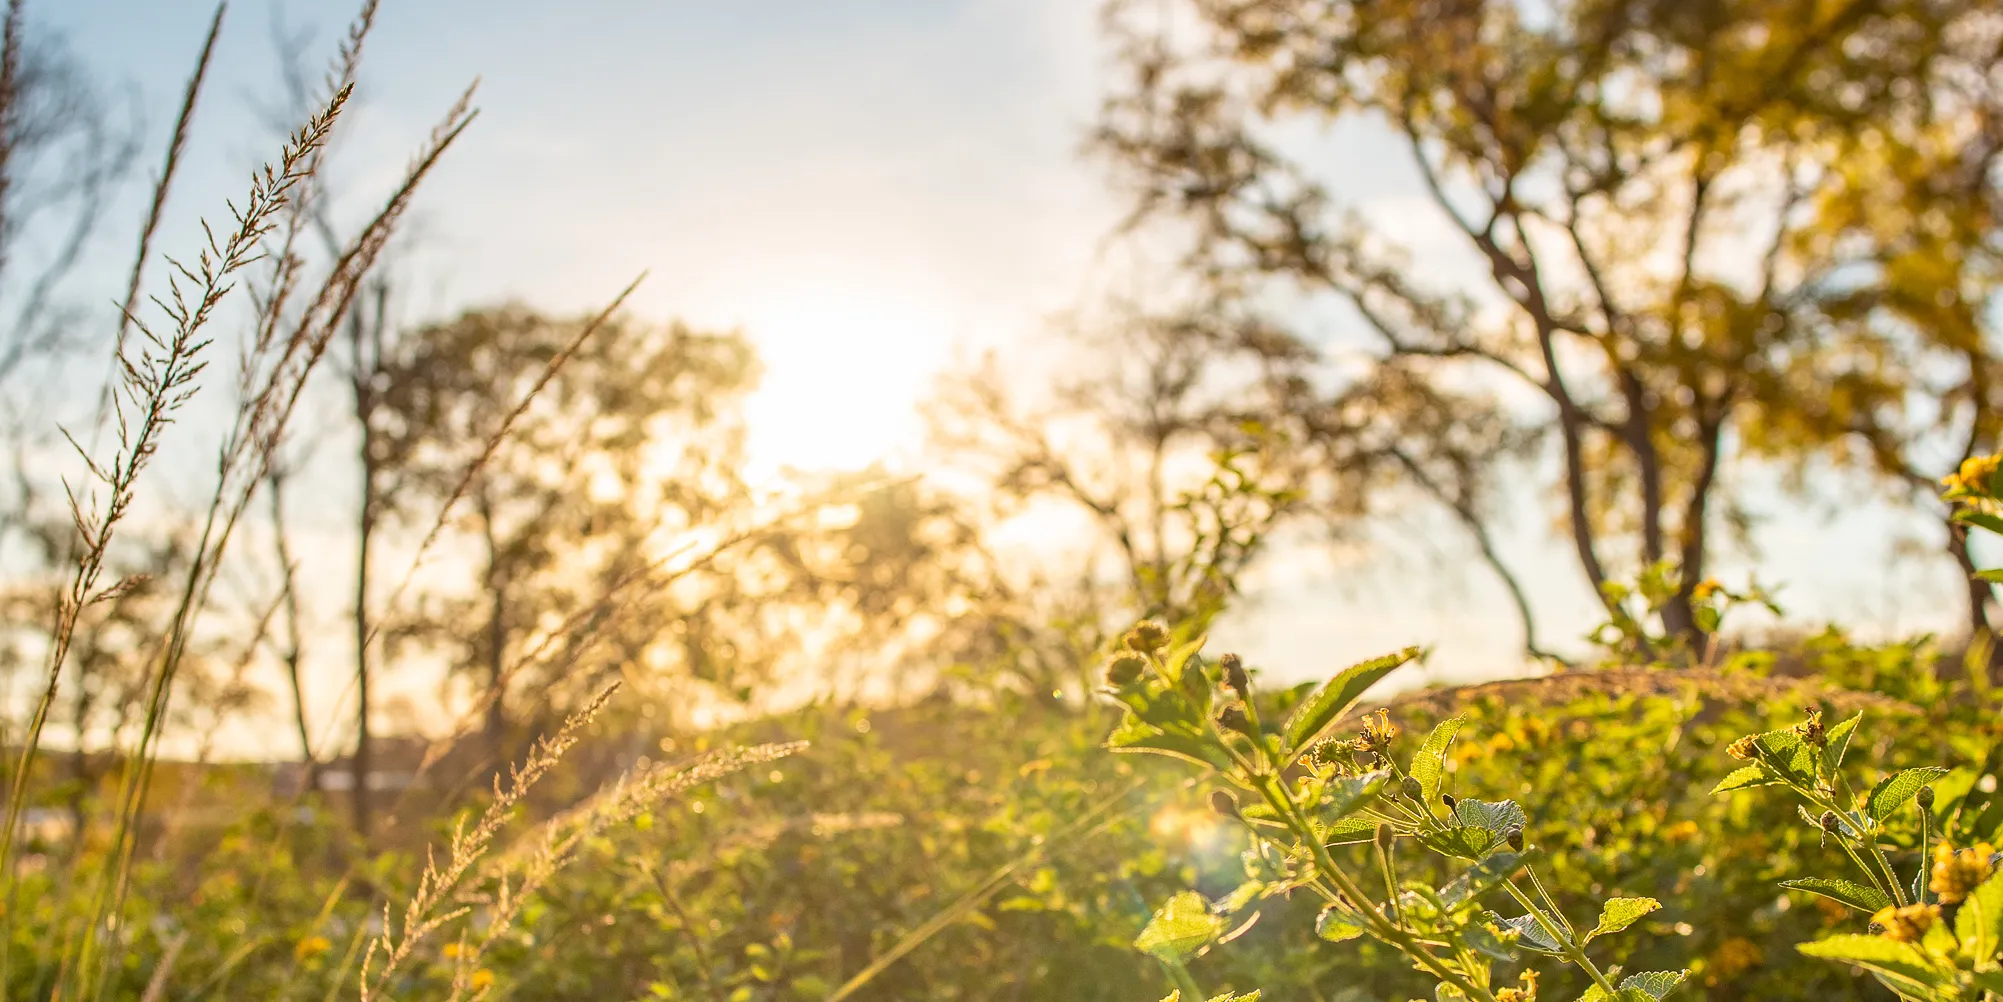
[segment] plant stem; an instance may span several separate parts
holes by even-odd
[[[1502,885],[1528,912],[1560,946],[1563,952],[1572,963],[1588,974],[1596,985],[1611,996],[1617,996],[1617,990],[1600,969],[1588,958],[1572,936],[1567,935],[1554,919],[1511,880],[1505,880]]]

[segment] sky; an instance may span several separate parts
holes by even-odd
[[[754,463],[851,468],[918,443],[914,409],[938,375],[985,347],[1027,345],[1047,336],[1053,316],[1084,306],[1108,278],[1106,241],[1123,208],[1103,169],[1078,154],[1108,77],[1091,0],[386,0],[367,54],[358,115],[345,124],[332,177],[345,210],[363,212],[397,176],[408,153],[465,86],[477,78],[480,116],[422,193],[410,255],[423,279],[408,309],[423,315],[470,303],[516,298],[549,310],[590,311],[645,271],[634,310],[747,331],[768,368],[750,413]],[[1434,671],[1462,678],[1518,668],[1518,629],[1498,587],[1470,563],[1444,524],[1433,544],[1402,545],[1367,569],[1288,543],[1260,575],[1255,600],[1223,627],[1226,638],[1283,675],[1305,678],[1408,643],[1438,644]],[[351,8],[334,0],[237,0],[229,10],[215,81],[161,246],[189,247],[197,214],[239,191],[248,169],[276,146],[258,111],[281,98],[274,41],[280,25],[313,31],[309,65],[321,66]],[[1858,618],[1888,630],[1952,623],[1952,577],[1945,569],[1884,574],[1885,546],[1840,551],[1834,539],[1885,538],[1890,515],[1841,505],[1841,515],[1781,519],[1767,535],[1767,573],[1804,619]],[[124,84],[158,151],[211,7],[189,0],[46,0],[29,8],[96,71]],[[1338,160],[1344,194],[1424,251],[1444,233],[1393,147],[1365,130],[1316,138]],[[1546,640],[1574,650],[1593,608],[1543,512],[1524,498],[1505,547],[1551,600]],[[93,267],[117,268],[123,246]]]

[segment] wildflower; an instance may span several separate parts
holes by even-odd
[[[1700,603],[1708,600],[1715,594],[1722,590],[1722,585],[1714,578],[1705,578],[1692,587],[1692,599]]]
[[[1818,748],[1827,744],[1826,731],[1822,723],[1820,710],[1810,710],[1803,722],[1794,726],[1791,730],[1807,743]]]
[[[1168,642],[1168,629],[1161,623],[1154,620],[1144,620],[1137,624],[1124,636],[1124,644],[1128,649],[1143,653],[1153,653],[1162,649]]]
[[[463,951],[462,945],[456,942],[445,944],[440,951],[445,959],[456,959],[460,957]]]
[[[1107,663],[1105,669],[1105,681],[1114,688],[1124,687],[1139,679],[1147,664],[1145,657],[1131,650],[1123,650],[1112,656]]]
[[[1988,495],[1987,485],[2003,463],[2003,456],[1991,455],[1970,458],[1964,461],[1956,473],[1943,478],[1943,485],[1979,495]]]
[[[1749,735],[1738,739],[1728,746],[1727,751],[1731,757],[1741,760],[1750,760],[1755,756],[1758,746],[1757,736]]]
[[[325,936],[313,935],[299,941],[295,948],[295,958],[305,960],[319,955],[331,949],[331,943]]]
[[[1359,739],[1362,749],[1381,753],[1389,748],[1392,741],[1399,732],[1398,728],[1389,721],[1388,711],[1380,709],[1374,714],[1364,716],[1364,725]]]
[[[1523,988],[1505,987],[1496,992],[1497,1002],[1535,1002],[1537,991],[1537,972],[1526,970],[1519,975]]]
[[[476,992],[483,992],[492,986],[495,980],[495,976],[491,970],[485,968],[481,968],[474,971],[469,980],[470,987]]]
[[[1934,862],[1928,887],[1943,904],[1957,904],[1989,878],[1994,869],[1991,859],[1994,847],[1987,843],[1978,843],[1967,849],[1957,851],[1943,842],[1935,848]]]
[[[1883,929],[1883,935],[1895,941],[1911,943],[1919,941],[1938,918],[1939,908],[1935,905],[1914,904],[1903,906],[1888,906],[1873,915],[1872,922]]]
[[[1249,677],[1238,654],[1226,653],[1220,659],[1225,685],[1234,691],[1242,699],[1249,699]]]

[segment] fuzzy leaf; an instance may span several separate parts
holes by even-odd
[[[1559,943],[1539,924],[1533,915],[1525,915],[1501,920],[1500,924],[1506,931],[1514,931],[1517,935],[1517,943],[1526,948],[1545,953],[1561,953],[1562,949]]]
[[[1330,679],[1299,705],[1287,719],[1284,732],[1288,749],[1295,752],[1303,748],[1356,703],[1370,687],[1392,671],[1419,656],[1422,648],[1409,647],[1404,650],[1360,663]]]
[[[1778,784],[1782,781],[1760,764],[1754,763],[1742,767],[1729,774],[1710,791],[1712,795],[1739,790]]]
[[[1323,792],[1319,803],[1315,808],[1315,815],[1325,822],[1332,822],[1353,814],[1374,800],[1382,790],[1390,775],[1389,770],[1379,770],[1352,777],[1339,777],[1331,781]]]
[[[1128,717],[1110,736],[1107,743],[1110,750],[1122,753],[1152,753],[1183,759],[1199,765],[1223,768],[1230,764],[1228,754],[1205,741],[1191,736],[1171,733],[1134,717]]]
[[[1804,878],[1780,882],[1780,886],[1814,894],[1834,900],[1870,914],[1889,906],[1893,902],[1882,892],[1875,888],[1843,879],[1821,878]]]
[[[1341,942],[1361,937],[1365,931],[1363,927],[1357,924],[1330,905],[1322,910],[1316,921],[1316,933],[1319,938],[1332,942]]]
[[[1857,934],[1837,934],[1816,942],[1801,944],[1796,949],[1808,956],[1848,963],[1919,985],[1933,985],[1936,974],[1924,954],[1917,947],[1880,936]]]
[[[1458,826],[1439,831],[1421,831],[1414,836],[1423,845],[1443,855],[1470,860],[1480,860],[1490,851],[1502,842],[1502,834],[1492,829],[1469,826]]]
[[[1851,717],[1828,728],[1825,733],[1825,746],[1822,753],[1822,763],[1825,769],[1832,773],[1839,769],[1847,752],[1847,748],[1864,714],[1860,711]]]
[[[1134,942],[1134,946],[1143,952],[1165,960],[1180,962],[1192,958],[1223,931],[1224,919],[1212,913],[1205,898],[1197,892],[1185,891],[1172,898],[1156,913]]]
[[[1438,799],[1446,752],[1456,734],[1466,722],[1465,716],[1456,716],[1442,721],[1433,729],[1411,762],[1410,774],[1422,787],[1422,801],[1428,811]]]
[[[1597,927],[1585,935],[1585,942],[1598,936],[1622,931],[1646,915],[1659,909],[1662,905],[1658,900],[1648,897],[1614,897],[1603,903],[1602,911]]]
[[[1883,821],[1913,799],[1921,788],[1947,774],[1950,770],[1940,767],[1924,767],[1900,771],[1884,778],[1871,790],[1866,800],[1866,812],[1873,821]]]
[[[1374,838],[1377,822],[1366,818],[1348,817],[1325,826],[1317,825],[1316,829],[1325,845],[1337,845],[1356,844],[1370,841]]]
[[[1441,888],[1438,895],[1445,910],[1451,912],[1473,904],[1485,893],[1499,885],[1536,854],[1534,849],[1525,853],[1504,852],[1496,854],[1478,863]]]
[[[1199,634],[1184,643],[1172,646],[1162,658],[1162,676],[1173,683],[1178,684],[1182,682],[1185,667],[1192,657],[1203,647],[1207,640],[1207,634]]]
[[[1474,799],[1457,801],[1453,814],[1453,822],[1458,825],[1483,828],[1498,832],[1506,832],[1513,827],[1527,826],[1527,816],[1521,807],[1513,801],[1488,802]]]
[[[1619,987],[1622,992],[1639,991],[1644,993],[1652,1000],[1659,1000],[1665,997],[1688,977],[1688,970],[1674,972],[1662,971],[1639,972],[1626,978],[1620,982]]]
[[[1961,903],[1955,919],[1955,934],[1962,947],[1979,962],[1996,957],[2003,944],[2003,870],[1992,875]]]
[[[1770,767],[1779,777],[1803,786],[1811,786],[1816,779],[1817,759],[1814,748],[1806,743],[1800,735],[1791,729],[1781,729],[1754,736],[1753,751],[1758,761]]]

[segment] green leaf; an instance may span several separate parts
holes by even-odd
[[[1333,904],[1324,908],[1317,918],[1315,930],[1318,937],[1331,942],[1340,942],[1358,938],[1364,935],[1365,929],[1337,910]]]
[[[1656,899],[1648,897],[1614,897],[1603,903],[1602,912],[1596,928],[1584,936],[1587,942],[1598,936],[1620,932],[1648,914],[1661,908],[1661,903]]]
[[[1893,903],[1881,890],[1842,879],[1820,878],[1804,878],[1781,882],[1780,886],[1822,896],[1856,908],[1871,915]]]
[[[2003,583],[2003,568],[1993,568],[1975,571],[1974,577],[1981,580],[1994,583]]]
[[[1742,767],[1729,774],[1710,791],[1713,795],[1738,790],[1779,784],[1783,781],[1778,778],[1768,769],[1757,763],[1753,763]]]
[[[1481,861],[1441,888],[1438,895],[1445,910],[1451,912],[1473,905],[1481,895],[1499,885],[1536,854],[1534,849],[1526,853],[1500,852]]]
[[[1178,685],[1182,682],[1184,669],[1191,657],[1201,650],[1207,640],[1207,634],[1199,634],[1185,642],[1171,647],[1162,657],[1162,674],[1165,679]]]
[[[1827,771],[1833,773],[1840,768],[1854,733],[1862,720],[1863,714],[1861,710],[1857,714],[1827,729],[1825,733],[1826,742],[1822,754],[1822,764]]]
[[[1866,800],[1866,813],[1873,821],[1882,821],[1911,801],[1921,788],[1946,775],[1950,770],[1940,767],[1924,767],[1900,771],[1884,778],[1871,790]]]
[[[1955,919],[1955,934],[1961,945],[1978,963],[1996,957],[2003,944],[2003,869],[1992,875],[1962,902]]]
[[[1545,953],[1562,953],[1562,947],[1543,927],[1533,915],[1526,915],[1500,920],[1500,925],[1504,930],[1516,932],[1518,944],[1526,948]]]
[[[1812,786],[1816,780],[1817,758],[1814,749],[1797,733],[1790,728],[1767,732],[1754,737],[1752,748],[1757,760],[1772,769],[1780,778],[1802,786]]]
[[[1401,651],[1366,661],[1347,669],[1324,684],[1300,704],[1288,718],[1284,732],[1289,753],[1297,753],[1354,705],[1370,687],[1392,671],[1418,657],[1423,650],[1418,647],[1409,647]]]
[[[1622,992],[1639,991],[1645,994],[1650,1000],[1659,1000],[1665,997],[1688,977],[1688,969],[1674,972],[1660,971],[1640,972],[1626,978],[1620,982],[1619,987]]]
[[[1800,944],[1797,948],[1803,955],[1853,964],[1878,973],[1887,974],[1918,985],[1932,986],[1938,974],[1922,952],[1914,946],[1879,936],[1856,934],[1837,934],[1816,942]]]
[[[1453,814],[1453,824],[1488,829],[1502,834],[1514,827],[1523,827],[1527,825],[1527,816],[1522,808],[1513,801],[1490,802],[1473,799],[1457,801]]]
[[[1135,947],[1146,953],[1168,961],[1180,962],[1192,958],[1223,931],[1224,919],[1211,913],[1206,899],[1195,891],[1185,891],[1172,898],[1156,913],[1134,942]]]
[[[1368,818],[1348,817],[1327,825],[1316,824],[1316,829],[1324,845],[1345,845],[1373,841],[1375,834],[1377,822]]]
[[[1466,826],[1458,826],[1439,831],[1422,830],[1414,836],[1424,846],[1443,855],[1470,860],[1480,860],[1503,841],[1499,832],[1486,828]]]
[[[1461,929],[1460,934],[1463,942],[1477,952],[1494,959],[1507,962],[1516,959],[1515,954],[1485,923],[1475,922],[1467,925]]]
[[[1956,510],[1953,516],[1953,521],[1977,526],[2003,536],[2003,519],[1993,515],[1967,508],[1961,508]]]
[[[1159,754],[1182,759],[1202,766],[1225,768],[1230,765],[1228,753],[1206,741],[1192,736],[1172,733],[1134,717],[1127,717],[1108,739],[1107,745],[1110,750],[1120,753],[1144,753]]]
[[[1422,787],[1422,802],[1428,811],[1437,800],[1444,770],[1445,754],[1453,739],[1466,722],[1465,716],[1458,715],[1442,721],[1434,728],[1412,760],[1409,773]]]
[[[1325,822],[1333,822],[1354,813],[1375,800],[1390,777],[1389,770],[1377,770],[1357,776],[1336,778],[1328,784],[1315,808],[1315,815]]]

